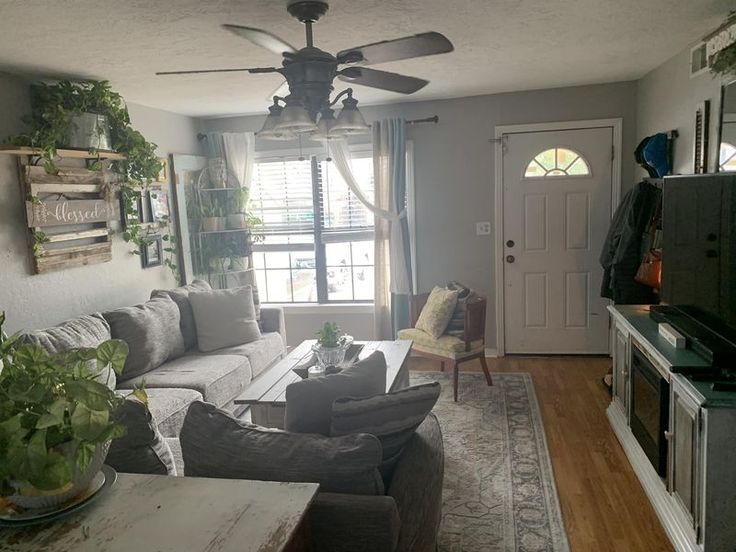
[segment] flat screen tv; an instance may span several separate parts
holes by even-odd
[[[662,282],[661,297],[662,303],[676,307],[736,346],[736,174],[723,174],[666,177],[663,185],[662,234]]]

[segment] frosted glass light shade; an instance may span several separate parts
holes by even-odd
[[[255,135],[260,139],[283,141],[293,140],[296,137],[293,133],[280,131],[276,130],[276,126],[280,121],[280,115],[283,109],[279,106],[271,106],[269,109],[269,114],[266,118],[262,127]]]
[[[348,104],[343,108],[331,129],[331,134],[337,136],[342,136],[364,134],[371,129],[365,121],[357,106]]]
[[[336,123],[336,120],[330,109],[328,113],[323,113],[317,125],[318,130],[310,135],[310,139],[321,142],[327,142],[336,141],[342,138],[343,135],[333,133],[333,129]]]
[[[317,131],[317,127],[304,107],[297,105],[287,105],[282,111],[278,122],[274,128],[275,131],[291,133],[297,134]]]

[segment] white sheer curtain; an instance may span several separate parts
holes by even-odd
[[[407,297],[411,292],[407,254],[404,245],[409,240],[404,238],[406,211],[403,200],[398,199],[406,196],[406,150],[403,120],[393,119],[387,121],[375,122],[373,126],[375,202],[371,203],[365,196],[352,173],[349,150],[346,141],[330,142],[330,152],[334,163],[356,198],[375,215],[375,255],[374,332],[376,339],[394,339],[395,320],[392,316],[392,293]]]
[[[250,188],[255,158],[255,136],[253,132],[247,132],[243,133],[222,133],[220,136],[222,143],[222,149],[230,171],[237,177],[240,187]]]

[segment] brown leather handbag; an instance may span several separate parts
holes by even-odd
[[[659,291],[661,284],[662,260],[662,253],[661,249],[655,247],[659,222],[661,215],[661,199],[659,204],[652,219],[649,232],[650,236],[650,246],[643,258],[635,276],[635,281]]]

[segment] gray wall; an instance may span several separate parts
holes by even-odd
[[[0,154],[0,310],[5,310],[8,317],[8,330],[48,326],[80,314],[133,304],[147,299],[151,290],[157,287],[172,287],[175,283],[169,270],[165,268],[142,269],[139,257],[130,254],[130,247],[116,234],[113,239],[113,260],[108,263],[75,268],[42,275],[32,275],[15,157]],[[197,121],[191,118],[131,104],[129,108],[133,126],[142,132],[147,139],[158,144],[161,157],[172,152],[196,153],[199,149],[196,139]],[[0,141],[23,130],[21,118],[29,109],[28,98],[28,83],[0,73],[0,104],[2,111],[0,118]]]
[[[495,312],[493,262],[495,257],[493,236],[475,236],[475,221],[493,221],[494,146],[487,140],[493,136],[495,125],[503,125],[622,117],[623,121],[624,152],[632,152],[635,146],[636,82],[610,84],[481,96],[459,99],[387,105],[361,108],[368,121],[386,117],[402,117],[409,119],[439,115],[439,125],[424,124],[409,128],[409,138],[414,141],[414,157],[416,190],[418,282],[420,291],[429,291],[433,285],[452,279],[463,282],[488,296],[487,345],[495,348]],[[263,116],[212,119],[202,122],[206,130],[234,131],[259,130]],[[631,186],[635,174],[632,164],[625,161],[623,169],[623,189]],[[279,142],[262,142],[257,144],[258,150],[271,149]]]
[[[721,79],[706,73],[693,78],[689,77],[690,46],[646,75],[638,81],[637,105],[637,142],[646,136],[675,129],[680,133],[675,142],[673,172],[679,174],[693,174],[695,110],[701,101],[711,100],[711,114],[709,160],[709,172],[714,172],[718,151],[718,118],[720,98]],[[645,172],[640,167],[637,171],[638,176],[646,176]]]

